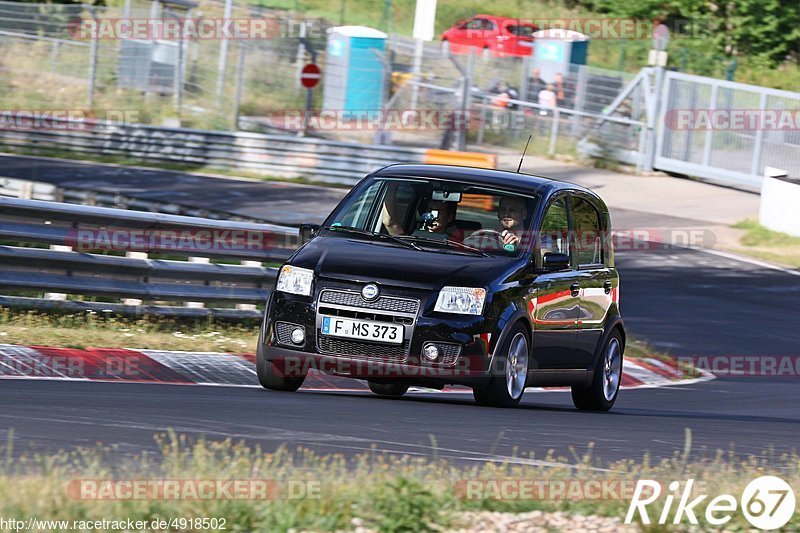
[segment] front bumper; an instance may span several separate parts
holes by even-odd
[[[365,304],[353,287],[346,284],[329,283],[315,291],[313,298],[273,292],[269,303],[265,325],[263,353],[265,357],[289,375],[307,372],[311,368],[330,374],[379,381],[405,380],[410,383],[435,385],[456,384],[470,385],[488,378],[491,358],[489,336],[496,326],[496,320],[481,316],[456,315],[433,312],[436,297],[424,291],[383,289],[387,298],[414,300],[419,303],[416,311],[404,306],[402,313],[362,308]],[[403,345],[391,345],[358,340],[343,340],[320,334],[321,315],[331,313],[358,319],[402,323],[405,329]],[[335,291],[350,294],[346,305],[326,303],[330,298],[319,298],[324,291]],[[422,356],[424,346],[429,343],[437,344],[443,354],[439,361],[431,362]],[[306,332],[304,342],[294,344],[287,335],[288,330],[299,326]]]

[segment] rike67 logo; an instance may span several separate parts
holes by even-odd
[[[692,499],[693,493],[694,479],[687,479],[681,491],[681,481],[672,481],[668,486],[669,492],[663,494],[662,511],[657,518],[648,514],[648,507],[662,499],[662,486],[660,482],[652,480],[638,480],[625,520],[625,524],[631,524],[638,513],[642,523],[649,526],[654,521],[660,525],[666,525],[671,519],[672,524],[681,524],[685,520],[694,525],[699,525],[698,516],[703,516],[709,526],[722,526],[730,521],[739,508],[746,519],[753,527],[763,530],[774,530],[785,526],[794,515],[796,504],[795,495],[790,485],[780,478],[773,476],[761,476],[748,484],[742,493],[739,501],[732,494],[722,494],[705,503],[710,495],[702,493]]]

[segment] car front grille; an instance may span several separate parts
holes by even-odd
[[[365,301],[360,294],[356,292],[325,289],[321,292],[319,302],[322,303],[332,304],[365,309],[403,313],[416,315],[419,309],[419,301],[410,299],[382,296],[373,301]]]
[[[321,353],[347,357],[373,359],[394,362],[403,362],[407,360],[409,350],[410,340],[406,339],[402,344],[382,344],[365,342],[335,338],[328,335],[323,335],[318,332],[318,348]]]
[[[353,290],[331,289],[322,289],[319,296],[317,314],[317,346],[319,353],[345,357],[371,359],[392,362],[405,362],[408,358],[417,314],[420,308],[419,300],[382,295],[373,301],[364,300],[360,293]],[[345,339],[321,334],[321,317],[324,313],[369,321],[388,322],[404,325],[404,342],[400,344],[377,343],[355,339]]]

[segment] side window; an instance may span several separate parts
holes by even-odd
[[[411,184],[405,183],[398,183],[388,182],[387,187],[382,206],[378,231],[394,235],[412,233],[417,221],[413,207],[418,198],[414,188]]]
[[[553,252],[569,254],[568,221],[565,197],[562,196],[554,201],[548,208],[545,214],[539,234],[540,255],[541,260],[547,252]]]
[[[361,229],[371,229],[366,227],[369,222],[369,216],[377,194],[381,187],[382,182],[374,182],[361,192],[350,199],[349,203],[342,207],[331,224],[337,224],[343,226]]]
[[[467,30],[483,30],[484,28],[484,20],[482,19],[472,19],[474,20],[470,20],[466,25]]]
[[[600,214],[590,202],[582,198],[573,196],[571,200],[572,218],[575,240],[576,257],[578,265],[603,264],[603,252]]]

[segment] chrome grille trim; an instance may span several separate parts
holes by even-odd
[[[367,301],[363,299],[360,293],[352,291],[333,289],[323,289],[320,294],[319,299],[319,303],[339,305],[351,308],[366,309],[380,311],[385,311],[410,315],[417,315],[420,307],[420,300],[381,295],[374,301]]]

